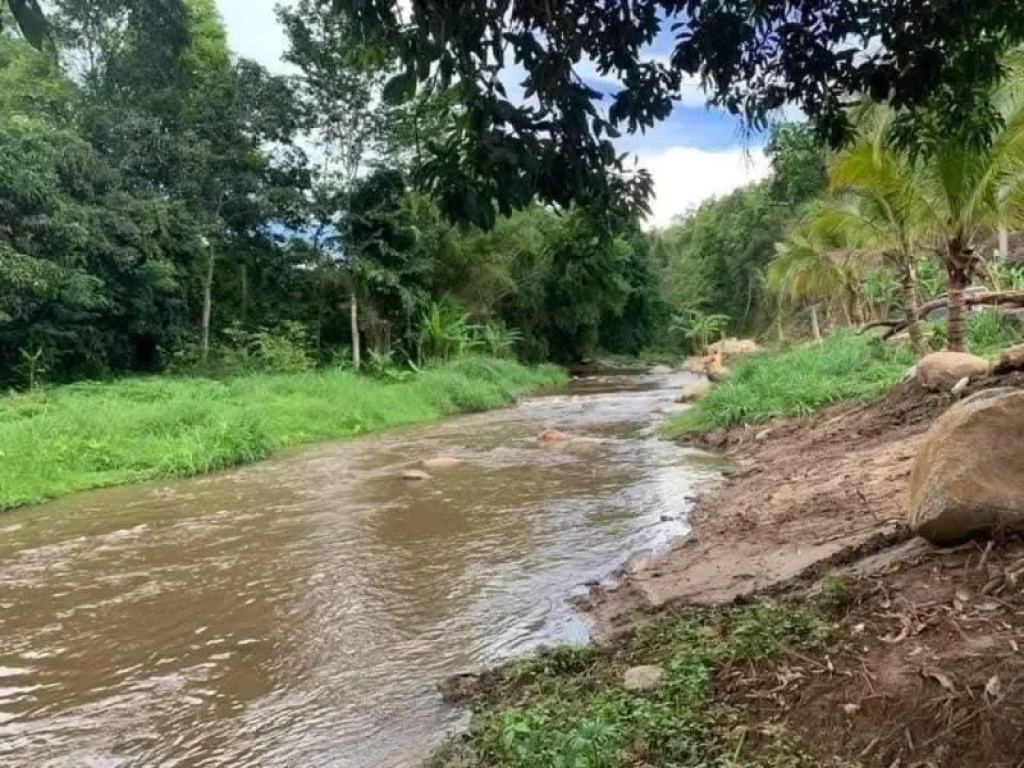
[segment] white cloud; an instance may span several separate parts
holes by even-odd
[[[670,224],[674,217],[685,213],[711,197],[725,195],[739,187],[766,177],[770,170],[770,162],[761,149],[746,150],[739,148],[717,151],[705,150],[689,146],[676,146],[652,153],[639,152],[639,166],[650,171],[654,184],[655,198],[652,204],[652,214],[645,224],[651,227],[662,227]]]
[[[277,19],[275,8],[281,0],[216,0],[227,30],[230,48],[238,55],[258,62],[274,73],[290,73],[292,68],[281,60],[286,44],[284,32]],[[291,0],[285,0],[282,5],[292,5]]]

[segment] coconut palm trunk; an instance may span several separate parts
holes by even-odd
[[[948,321],[947,334],[949,351],[958,352],[966,352],[966,313],[965,292],[971,283],[975,261],[972,250],[967,246],[963,237],[959,236],[951,239],[948,244],[946,263],[948,304]]]
[[[812,331],[815,341],[820,343],[822,340],[818,314],[818,304],[811,305],[811,317]]]
[[[947,334],[948,338],[948,350],[954,352],[966,352],[966,313],[964,292],[969,283],[962,271],[951,265],[947,266],[948,320]]]
[[[918,356],[923,356],[926,352],[923,335],[920,324],[920,311],[916,280],[916,271],[913,265],[908,260],[904,260],[899,267],[900,282],[907,320],[907,328],[914,350]]]

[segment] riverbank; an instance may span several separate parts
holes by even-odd
[[[0,397],[0,510],[32,504],[84,490],[152,479],[192,476],[261,460],[285,446],[356,436],[378,430],[430,421],[457,413],[498,408],[531,391],[565,382],[565,372],[553,366],[529,368],[507,360],[470,357],[431,367],[405,380],[392,382],[364,377],[345,371],[269,376],[251,376],[222,380],[157,377],[74,385]]]
[[[477,717],[467,738],[450,743],[431,765],[453,767],[572,765],[648,767],[664,765],[752,766],[1017,766],[1024,758],[1024,742],[1006,735],[1024,732],[1024,600],[1016,586],[1024,574],[1024,544],[1015,539],[943,550],[914,538],[905,524],[908,478],[919,443],[937,416],[955,400],[952,394],[927,392],[912,379],[874,400],[851,400],[801,417],[692,433],[689,442],[723,453],[734,467],[720,486],[705,493],[695,506],[693,536],[663,557],[633,561],[612,584],[594,588],[585,603],[599,641],[583,649],[553,651],[487,675],[471,701]],[[965,393],[994,386],[1024,386],[1018,374],[973,382]],[[638,673],[649,678],[646,690],[629,690]]]

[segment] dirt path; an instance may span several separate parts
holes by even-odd
[[[594,588],[584,605],[599,640],[610,640],[645,616],[674,605],[722,603],[784,588],[792,582],[862,558],[912,538],[904,525],[908,479],[919,442],[937,416],[954,401],[951,395],[929,393],[912,381],[898,387],[887,398],[870,403],[848,403],[829,408],[808,419],[777,420],[766,426],[737,428],[710,434],[700,445],[724,453],[735,469],[721,487],[707,492],[695,506],[694,536],[666,556],[632,562],[611,586]],[[978,383],[974,388],[1021,383],[1003,379]]]

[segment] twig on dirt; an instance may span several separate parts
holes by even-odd
[[[864,759],[874,748],[879,742],[882,736],[875,736],[868,744],[858,755],[858,760]]]
[[[994,541],[989,540],[983,552],[978,565],[976,569],[980,570],[984,567],[988,557],[994,545]]]
[[[785,645],[781,645],[780,647],[783,652],[792,656],[806,663],[828,672],[834,671],[826,665],[819,662],[814,659],[799,652]]]

